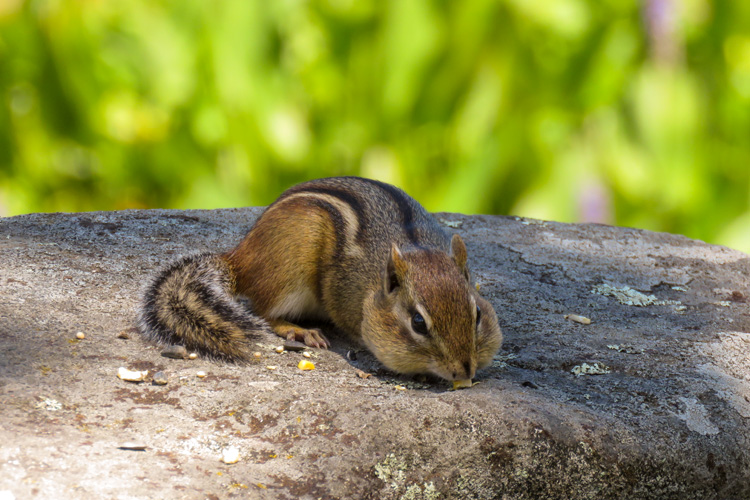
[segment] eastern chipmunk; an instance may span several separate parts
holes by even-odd
[[[385,183],[357,177],[341,177],[309,181],[290,188],[271,204],[236,248],[223,254],[202,254],[181,259],[161,272],[147,289],[140,313],[140,328],[148,338],[168,344],[178,344],[212,357],[236,361],[248,359],[258,332],[271,330],[283,338],[304,341],[308,346],[329,347],[319,328],[306,329],[294,324],[300,319],[327,320],[367,347],[387,368],[402,373],[430,373],[451,381],[472,379],[477,369],[489,366],[503,339],[493,307],[478,294],[467,267],[467,249],[460,235],[449,237],[425,209],[403,191]],[[252,311],[235,299],[238,294],[249,298]]]

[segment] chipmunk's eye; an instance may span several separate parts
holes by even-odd
[[[476,308],[476,322],[477,328],[479,324],[481,319],[481,311],[478,305]]]
[[[424,335],[428,334],[426,322],[424,318],[420,313],[416,312],[412,317],[412,327],[414,331],[420,334]]]

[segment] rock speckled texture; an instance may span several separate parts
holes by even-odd
[[[38,214],[0,219],[0,466],[0,491],[10,491],[18,498],[275,498],[467,499],[750,498],[750,255],[673,235],[597,225],[572,225],[504,217],[439,214],[448,231],[462,233],[470,250],[470,263],[484,296],[494,304],[505,334],[505,345],[493,366],[481,372],[475,387],[453,392],[445,382],[397,377],[381,368],[372,356],[327,330],[334,347],[329,351],[313,350],[314,372],[296,369],[302,353],[275,353],[280,338],[258,339],[260,356],[247,366],[161,357],[161,348],[146,343],[136,334],[122,340],[117,333],[133,328],[138,299],[146,281],[160,266],[185,253],[230,249],[250,227],[260,208],[206,211],[127,211],[110,213]],[[117,379],[118,367],[169,374],[169,385],[135,384]],[[223,449],[237,448],[241,461],[231,465],[221,462]],[[574,375],[573,368],[585,366],[602,368],[599,374]],[[590,326],[564,319],[567,313],[591,318]],[[146,451],[120,449],[128,441],[142,443]],[[74,338],[77,331],[87,332],[85,341]]]

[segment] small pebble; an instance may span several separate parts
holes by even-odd
[[[161,353],[162,356],[174,359],[184,359],[188,358],[188,354],[185,347],[180,345],[172,345],[165,348]]]
[[[302,356],[306,358],[311,358],[311,353],[306,351],[302,353]]]
[[[198,354],[196,353],[190,353],[188,356],[189,359],[193,360],[198,358]]]
[[[153,383],[157,385],[166,385],[168,382],[168,377],[163,371],[159,371],[153,375]]]
[[[135,371],[129,370],[124,367],[119,367],[117,376],[121,379],[126,381],[135,382],[142,382],[148,374],[148,371]]]
[[[206,376],[206,372],[202,371],[198,371],[196,374],[197,377],[201,378],[205,378]]]
[[[85,335],[84,333],[79,331],[79,332],[76,333],[76,338],[81,340],[85,339]]]
[[[123,443],[118,447],[119,449],[135,451],[145,451],[147,447],[145,444],[132,442],[126,442],[124,443]]]
[[[277,368],[277,366],[266,366],[266,369],[271,370],[276,370]]]
[[[275,348],[275,351],[278,353],[283,353],[285,349],[284,350],[284,346],[279,346]]]
[[[260,352],[254,352],[253,355],[255,358],[259,358],[262,357],[262,353]]]
[[[227,447],[222,452],[222,461],[226,464],[232,464],[237,463],[240,459],[240,454],[238,449],[234,447]]]
[[[283,346],[285,350],[296,352],[303,351],[307,349],[307,345],[301,342],[286,340]]]

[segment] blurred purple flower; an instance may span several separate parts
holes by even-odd
[[[672,65],[678,62],[682,53],[681,40],[678,39],[677,26],[678,18],[677,5],[674,0],[644,0],[644,20],[649,39],[651,56],[659,64]]]
[[[611,195],[608,188],[599,181],[592,181],[583,185],[578,194],[577,200],[578,204],[579,221],[589,223],[613,224],[614,220]]]

